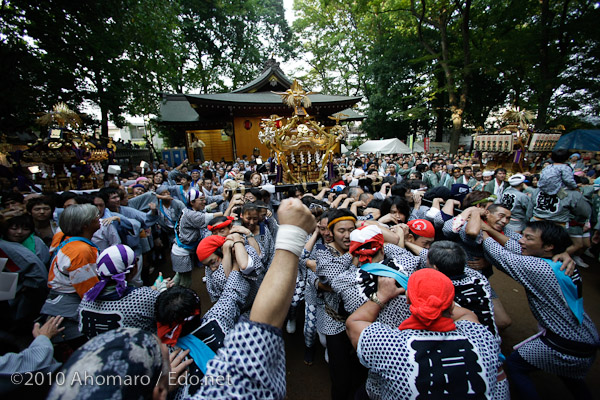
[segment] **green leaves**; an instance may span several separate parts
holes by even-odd
[[[599,55],[600,43],[595,23],[600,16],[600,9],[593,1],[501,0],[497,1],[371,0],[295,0],[295,8],[301,16],[294,22],[294,29],[308,55],[310,67],[302,78],[304,82],[330,93],[345,94],[349,92],[365,96],[367,119],[362,126],[371,137],[402,137],[415,131],[422,134],[432,133],[435,126],[455,136],[461,132],[463,123],[471,129],[484,124],[490,114],[502,107],[513,105],[537,111],[539,126],[548,126],[552,118],[565,113],[583,115],[597,112],[600,104],[600,59]],[[458,111],[463,118],[459,125],[452,126],[450,110]],[[543,6],[548,8],[542,19]],[[546,56],[541,52],[545,42]]]
[[[5,82],[0,119],[6,122],[3,126],[26,127],[34,119],[29,114],[50,109],[55,102],[64,101],[73,109],[91,103],[101,108],[103,132],[107,133],[108,119],[122,125],[124,115],[157,115],[161,92],[223,91],[244,83],[253,77],[264,61],[272,54],[285,60],[292,52],[291,33],[284,18],[282,0],[92,0],[81,2],[69,0],[20,0],[16,2],[3,2],[0,30],[3,35],[2,54],[13,59],[12,66],[6,65],[4,77],[12,77],[11,82]]]

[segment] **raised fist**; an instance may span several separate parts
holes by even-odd
[[[314,231],[316,224],[314,217],[310,211],[300,200],[295,198],[293,199],[289,198],[282,201],[278,210],[278,217],[280,225],[294,225],[304,229],[307,233],[311,233]]]

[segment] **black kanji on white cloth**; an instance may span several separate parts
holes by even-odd
[[[123,318],[118,312],[105,313],[86,310],[82,310],[80,314],[80,330],[85,333],[87,337],[91,338],[108,331],[116,329],[121,327],[121,322]]]
[[[480,273],[469,268],[465,268],[465,274],[451,278],[453,284],[455,288],[455,302],[461,306],[472,311],[477,315],[479,322],[486,326],[492,334],[497,335],[498,333],[494,320],[493,307],[493,303],[491,299],[491,288],[487,279]]]
[[[119,299],[111,300],[103,300],[102,296],[93,301],[82,300],[78,308],[79,320],[79,330],[89,338],[96,336],[107,331],[121,327],[127,327],[138,328],[152,332],[156,332],[155,305],[159,292],[154,290],[149,287],[134,288],[131,292]]]
[[[534,200],[534,207],[539,210],[544,212],[555,213],[558,211],[560,201],[557,195],[550,195],[541,191],[540,190]]]
[[[495,391],[497,376],[499,344],[487,328],[480,324],[467,321],[456,321],[456,330],[445,332],[436,332],[410,329],[402,330],[377,322],[368,326],[360,335],[357,351],[360,362],[370,370],[366,386],[370,399],[396,399],[441,398],[450,399],[477,398],[492,399]]]
[[[516,198],[515,194],[508,192],[504,191],[501,201],[501,205],[502,203],[507,209],[512,211],[513,208],[516,200]]]
[[[478,356],[469,340],[458,338],[444,341],[415,338],[410,342],[410,348],[414,350],[414,359],[418,365],[418,374],[415,380],[415,385],[419,395],[416,399],[446,399],[450,398],[463,399],[486,399],[486,383],[482,377],[483,369],[479,362]]]

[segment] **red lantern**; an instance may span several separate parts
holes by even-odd
[[[250,130],[252,126],[252,122],[249,120],[245,120],[244,125],[244,126],[246,130]]]

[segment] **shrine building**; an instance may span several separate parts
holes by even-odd
[[[205,159],[218,161],[223,158],[227,161],[233,161],[238,157],[259,153],[265,160],[270,154],[266,146],[259,142],[258,135],[261,128],[261,120],[275,114],[283,118],[292,116],[294,110],[282,102],[282,96],[271,92],[284,92],[292,86],[292,80],[285,75],[275,60],[269,59],[265,64],[260,75],[244,86],[228,93],[200,94],[163,94],[160,111],[159,124],[172,127],[185,132],[188,158],[191,163],[195,161],[191,145],[196,138],[202,140],[206,145],[203,150]],[[361,97],[342,96],[319,94],[310,94],[311,106],[305,110],[325,127],[335,126],[335,116],[344,121],[355,121],[365,119],[351,108],[360,101]]]

